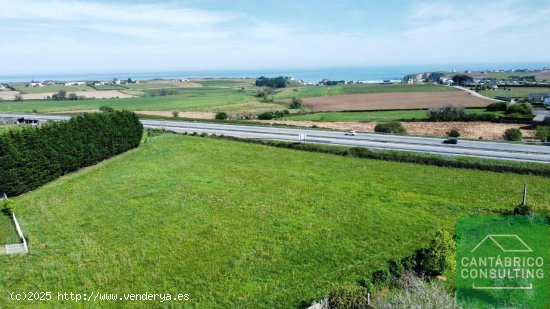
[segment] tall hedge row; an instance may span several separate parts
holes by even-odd
[[[0,134],[0,192],[4,192],[11,196],[15,196],[34,189],[62,175],[76,170],[83,167],[95,164],[103,160],[139,146],[144,128],[135,114],[127,111],[113,111],[100,113],[86,114],[74,117],[67,121],[47,123],[38,128],[27,127],[13,130]]]

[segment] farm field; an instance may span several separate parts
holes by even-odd
[[[290,99],[293,97],[298,97],[303,98],[310,97],[329,96],[349,94],[376,93],[414,92],[422,92],[459,91],[455,88],[429,84],[419,84],[415,85],[399,84],[354,84],[352,85],[318,86],[310,86],[291,88],[285,88],[276,92],[274,96],[275,99]]]
[[[24,84],[11,84],[15,89],[23,93],[31,94],[46,93],[55,93],[61,90],[66,90],[68,94],[70,92],[83,91],[93,91],[94,89],[86,85],[75,86],[53,85],[49,85],[41,87],[28,87]]]
[[[346,112],[325,112],[287,116],[282,119],[285,120],[311,121],[326,122],[332,122],[336,121],[351,122],[380,121],[403,120],[409,120],[414,119],[418,120],[427,119],[427,110],[423,109],[407,110],[372,111]],[[483,109],[467,109],[467,112],[471,114],[500,114],[497,112],[487,112]]]
[[[185,137],[167,134],[149,140],[139,148],[92,167],[64,177],[16,199],[19,220],[29,239],[30,255],[0,257],[0,294],[7,295],[12,291],[54,291],[138,293],[190,293],[190,301],[184,305],[206,308],[233,307],[271,308],[276,307],[296,307],[323,297],[336,285],[354,284],[391,259],[405,256],[426,245],[437,228],[451,230],[460,215],[477,213],[478,209],[495,210],[510,210],[518,204],[523,184],[529,184],[529,203],[539,211],[548,211],[550,179],[538,177],[464,170],[342,157],[197,137]],[[158,304],[135,302],[131,306],[183,306],[176,303]],[[41,302],[42,307],[60,307],[58,302]]]
[[[492,102],[489,100],[471,95],[464,91],[435,91],[431,92],[405,92],[383,93],[375,93],[353,94],[303,98],[303,106],[314,112],[327,111],[374,110],[395,109],[415,109],[439,107],[449,104],[465,107],[483,107]],[[290,103],[290,100],[283,100],[283,102]]]
[[[264,103],[258,102],[254,96],[255,92],[249,91],[241,92],[240,90],[226,89],[211,91],[207,89],[189,88],[188,91],[178,95],[111,99],[96,99],[72,101],[34,101],[12,102],[8,101],[0,102],[0,112],[25,112],[36,110],[41,113],[45,113],[66,111],[93,110],[97,109],[101,106],[106,105],[119,109],[157,111],[171,111],[214,112],[220,111],[233,112],[258,112],[270,110],[279,110],[284,108],[280,104]]]
[[[245,79],[193,79],[192,82],[200,84],[207,87],[255,87],[255,79],[243,78]]]
[[[520,129],[525,139],[535,141],[533,134],[533,130],[528,129],[525,125],[519,124],[496,123],[484,122],[461,122],[457,121],[449,122],[437,122],[416,121],[412,122],[401,122],[409,135],[446,137],[448,132],[453,129],[458,130],[461,138],[477,139],[490,140],[504,140],[503,135],[507,128],[516,128]],[[253,120],[258,122],[270,124],[280,124],[304,127],[314,127],[347,131],[352,130],[363,132],[373,133],[377,122],[373,121],[365,122],[357,122],[331,121],[325,122],[302,120],[286,120],[281,120]]]
[[[480,91],[479,93],[485,96],[493,98],[497,96],[510,97],[527,97],[531,93],[550,93],[550,87],[505,87],[512,90],[504,90],[500,89],[496,90],[488,90]]]

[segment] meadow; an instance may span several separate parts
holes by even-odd
[[[12,305],[8,299],[10,291],[60,291],[120,293],[189,293],[191,297],[186,305],[205,308],[236,307],[275,308],[300,306],[324,297],[328,291],[341,284],[354,284],[385,264],[387,260],[407,256],[420,247],[426,246],[437,228],[453,231],[456,219],[461,215],[498,210],[511,210],[520,202],[523,183],[529,184],[529,202],[538,211],[548,211],[550,178],[504,174],[343,157],[214,139],[165,134],[148,140],[138,148],[94,166],[63,177],[36,190],[16,198],[17,215],[29,240],[30,254],[22,256],[0,256],[0,304]],[[133,307],[182,306],[178,303],[132,302],[124,305]],[[44,308],[75,304],[53,302],[40,302]]]
[[[481,94],[488,97],[495,98],[496,96],[509,97],[527,97],[531,93],[550,93],[550,87],[506,87],[506,90],[501,89],[495,90],[485,90],[478,92]]]
[[[20,242],[19,238],[18,237],[14,226],[9,215],[3,212],[0,212],[0,246],[3,246],[7,244],[16,244]],[[1,247],[0,250],[2,249]]]
[[[442,86],[431,84],[418,84],[414,85],[402,84],[353,84],[351,85],[319,86],[312,86],[292,88],[285,88],[276,92],[274,96],[275,99],[290,99],[293,97],[298,97],[303,98],[307,97],[330,96],[350,94],[383,93],[408,92],[423,92],[458,91],[456,88]]]
[[[44,93],[57,92],[64,89],[67,93],[75,91],[89,91],[94,89],[86,85],[72,86],[59,85],[59,84],[43,86],[44,87],[28,87],[24,84],[12,84],[12,86],[18,91],[29,94]]]
[[[255,97],[256,91],[243,91],[235,89],[212,89],[204,87],[205,88],[181,88],[177,89],[178,95],[158,96],[150,96],[131,98],[107,99],[92,99],[73,101],[24,101],[20,102],[8,101],[0,102],[0,112],[29,112],[35,110],[41,113],[47,113],[65,111],[75,111],[97,109],[101,106],[105,105],[120,109],[134,110],[179,111],[191,111],[214,112],[220,111],[233,112],[259,112],[269,110],[279,110],[285,107],[278,104],[258,102]]]
[[[403,109],[405,110],[393,110],[371,111],[347,112],[323,112],[306,114],[292,115],[284,117],[283,120],[311,121],[326,122],[355,122],[378,121],[407,120],[424,120],[428,119],[426,109],[417,109],[409,110]],[[472,114],[493,114],[497,115],[501,113],[497,112],[486,112],[485,109],[473,109],[467,109],[467,113]]]

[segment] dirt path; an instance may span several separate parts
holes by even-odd
[[[455,129],[459,131],[462,138],[479,139],[479,137],[485,140],[503,140],[503,135],[505,130],[511,128],[520,128],[524,137],[533,138],[532,130],[523,129],[523,125],[515,124],[508,124],[484,122],[401,122],[410,135],[440,136],[445,137],[450,130]],[[284,124],[307,127],[316,126],[320,128],[325,128],[343,130],[355,130],[361,132],[374,132],[375,122],[324,122],[302,121],[266,120],[265,121],[257,120],[258,122],[277,124]]]

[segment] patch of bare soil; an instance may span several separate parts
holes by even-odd
[[[464,91],[442,91],[440,92],[405,92],[383,93],[351,94],[347,95],[327,96],[302,98],[303,103],[306,107],[315,112],[324,111],[370,110],[391,109],[405,109],[426,108],[439,107],[450,104],[455,106],[470,107],[480,107],[488,105],[493,102]],[[286,103],[290,103],[290,100],[281,100]]]
[[[18,91],[0,91],[0,99],[3,100],[15,100],[15,96],[21,93]]]
[[[533,137],[532,131],[524,129],[524,125],[516,124],[510,124],[483,122],[402,122],[403,126],[407,129],[408,134],[413,135],[438,136],[445,137],[450,130],[455,129],[459,131],[462,138],[479,139],[479,137],[485,140],[503,140],[504,131],[510,128],[519,128],[522,132],[524,137],[531,138]],[[266,120],[256,120],[264,123],[293,125],[307,127],[315,127],[342,130],[355,130],[361,132],[374,132],[375,122],[324,122],[302,121]]]

